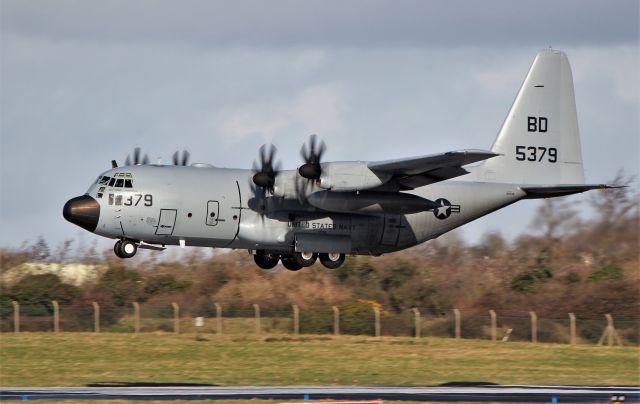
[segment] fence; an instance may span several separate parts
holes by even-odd
[[[135,333],[161,331],[177,333],[251,334],[310,334],[392,336],[471,338],[498,341],[516,341],[564,343],[570,344],[593,343],[610,345],[639,344],[640,324],[639,319],[617,318],[609,314],[598,318],[582,318],[570,313],[557,318],[539,318],[535,312],[514,312],[490,310],[484,313],[476,310],[454,309],[439,313],[430,313],[419,308],[397,312],[387,311],[369,303],[357,302],[332,307],[301,309],[296,304],[278,308],[263,308],[256,304],[249,307],[225,306],[219,302],[204,308],[181,307],[177,303],[161,304],[134,303],[129,306],[102,306],[96,302],[84,305],[60,305],[54,301],[39,305],[22,305],[12,301],[12,307],[4,307],[0,314],[0,331],[5,332],[126,332]]]

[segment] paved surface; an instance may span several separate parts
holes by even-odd
[[[491,386],[402,387],[254,387],[204,387],[200,386],[172,387],[84,387],[74,388],[62,387],[36,388],[0,387],[0,400],[97,400],[104,399],[149,400],[260,399],[271,399],[285,401],[295,401],[331,399],[344,400],[371,400],[375,399],[390,400],[424,401],[511,402],[553,402],[555,396],[557,403],[610,403],[612,396],[624,396],[624,402],[640,403],[640,387],[598,387],[576,386]]]

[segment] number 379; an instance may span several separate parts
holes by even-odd
[[[546,158],[548,162],[553,163],[557,162],[557,148],[549,148],[538,146],[521,146],[516,146],[516,160],[520,161],[524,161],[541,162]]]

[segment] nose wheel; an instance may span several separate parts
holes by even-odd
[[[129,258],[134,257],[136,253],[138,248],[137,244],[131,240],[125,239],[123,240],[119,240],[115,243],[114,248],[114,252],[117,257],[122,258]]]

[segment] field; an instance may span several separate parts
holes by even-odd
[[[507,384],[639,385],[639,347],[599,347],[591,345],[576,346],[430,338],[417,341],[411,338],[394,338],[305,336],[297,337],[275,336],[225,336],[186,334],[142,334],[136,335],[76,333],[24,333],[0,335],[1,385],[6,386],[82,386],[94,383],[118,382],[127,383],[196,383],[220,385],[432,385],[449,382],[477,381]]]

